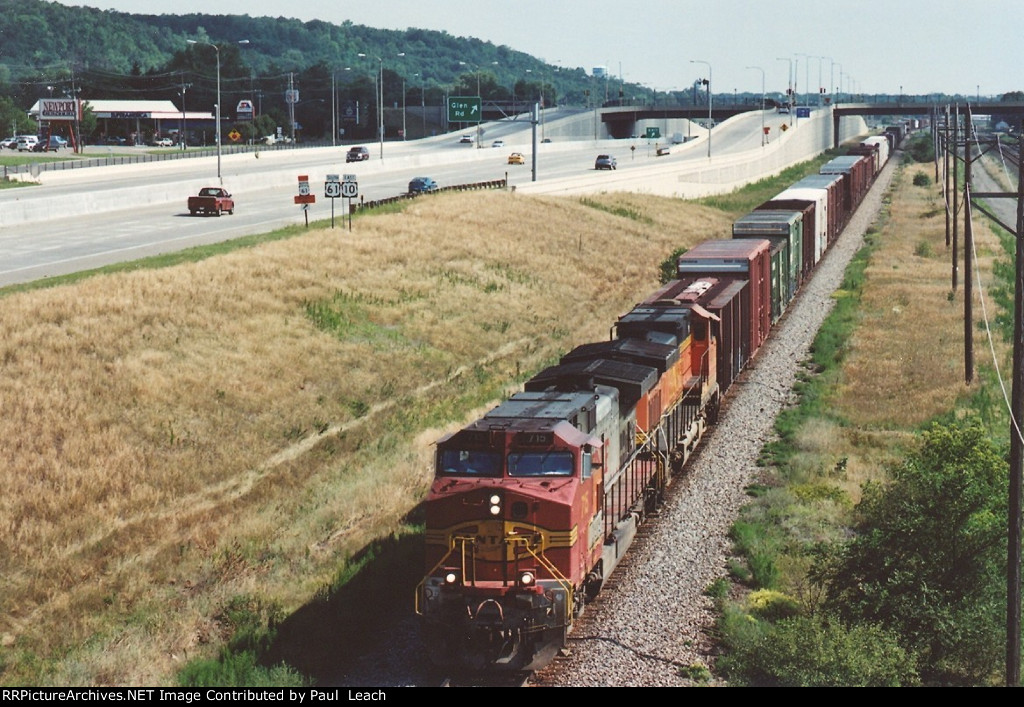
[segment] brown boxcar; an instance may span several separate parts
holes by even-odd
[[[770,241],[757,239],[741,239],[737,240],[715,240],[702,243],[680,256],[677,262],[677,273],[679,278],[698,277],[714,277],[724,280],[746,280],[750,283],[744,292],[749,301],[749,359],[754,357],[771,329],[771,268]]]
[[[681,278],[668,283],[644,302],[652,304],[656,301],[667,301],[687,307],[699,307],[710,315],[711,332],[717,343],[714,366],[720,391],[724,393],[739,374],[751,356],[750,299],[747,280],[699,276]]]
[[[819,171],[820,174],[844,174],[849,176],[849,181],[843,183],[847,193],[850,215],[856,210],[873,181],[874,174],[872,158],[862,155],[849,155],[835,158],[821,167]]]

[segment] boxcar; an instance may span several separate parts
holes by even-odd
[[[758,239],[743,239],[739,240],[715,240],[702,243],[680,256],[677,262],[677,274],[679,278],[699,276],[714,277],[724,280],[747,280],[750,284],[744,291],[749,301],[748,307],[751,314],[749,324],[749,358],[753,358],[766,338],[771,327],[771,278],[770,241]]]

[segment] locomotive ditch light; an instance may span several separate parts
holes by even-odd
[[[530,571],[523,571],[520,576],[520,584],[525,587],[533,586],[536,580],[535,575]]]
[[[456,584],[458,580],[458,574],[452,571],[448,571],[444,576],[445,584],[451,586]]]

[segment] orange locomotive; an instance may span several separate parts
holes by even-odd
[[[720,397],[715,377],[716,341],[711,326],[716,318],[694,303],[641,304],[618,320],[614,340],[581,346],[564,356],[561,363],[540,373],[525,384],[525,388],[472,424],[438,441],[435,478],[426,505],[426,576],[417,589],[417,612],[422,615],[425,645],[435,663],[446,667],[533,669],[547,662],[563,644],[568,630],[625,553],[646,513],[656,505],[670,478],[669,470],[695,448]]]

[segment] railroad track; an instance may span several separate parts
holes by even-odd
[[[529,686],[533,673],[524,671],[504,674],[477,674],[457,675],[446,678],[441,682],[441,687],[491,687],[504,688]]]

